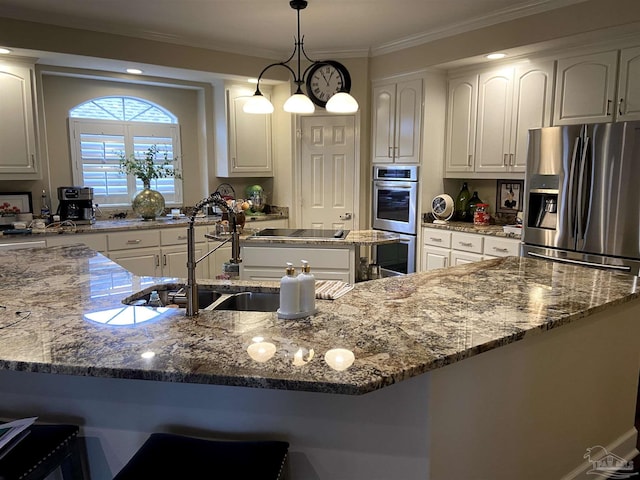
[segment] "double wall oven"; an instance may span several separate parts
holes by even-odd
[[[399,234],[401,239],[400,243],[385,245],[374,246],[374,256],[376,263],[380,265],[383,276],[397,275],[415,272],[415,268],[418,201],[418,166],[412,165],[407,166],[397,165],[374,165],[372,194],[373,202],[373,228]]]

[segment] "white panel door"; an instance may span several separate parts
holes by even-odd
[[[509,154],[513,92],[513,68],[506,68],[501,70],[484,73],[479,76],[477,127],[475,162],[475,172],[504,172],[508,170],[509,162]]]
[[[394,148],[395,153],[394,156],[395,161],[404,164],[418,164],[421,158],[420,153],[422,122],[422,80],[419,79],[398,82],[396,92],[396,115],[395,124],[396,136]]]
[[[616,104],[614,96],[618,51],[610,51],[596,54],[559,59],[556,77],[556,87],[554,117],[554,125],[563,125],[581,123],[612,122]]]
[[[509,163],[511,172],[525,172],[528,149],[528,129],[546,127],[551,125],[551,114],[553,93],[552,88],[553,84],[554,62],[550,61],[537,64],[527,64],[516,67],[513,85],[514,92],[513,99],[513,109],[511,129],[511,141]]]
[[[356,180],[355,141],[354,131],[355,123],[354,116],[310,116],[301,118],[301,175],[302,227],[324,229],[353,229],[355,224],[354,220],[356,208],[355,184]]]
[[[640,47],[622,49],[620,60],[620,69],[618,91],[617,120],[621,121],[640,120]]]
[[[445,168],[447,172],[473,172],[473,158],[475,147],[477,103],[478,76],[474,74],[466,77],[451,79],[448,86],[448,103],[446,149],[446,164]]]
[[[372,151],[373,163],[392,163],[394,159],[395,134],[396,88],[396,83],[391,83],[373,87],[372,104],[373,115],[372,122]]]

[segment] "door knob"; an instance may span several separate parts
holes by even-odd
[[[348,220],[352,219],[352,214],[347,212],[343,215],[340,215],[339,219],[340,218],[342,220]]]

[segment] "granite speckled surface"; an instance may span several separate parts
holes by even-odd
[[[311,245],[335,246],[348,245],[356,245],[360,246],[398,243],[400,239],[399,235],[394,233],[375,230],[351,230],[344,239],[324,238],[297,238],[275,237],[255,237],[249,236],[243,239],[242,243],[249,244],[263,243],[272,244]]]
[[[423,273],[359,283],[349,293],[335,301],[317,301],[318,314],[301,320],[281,320],[275,313],[219,311],[204,311],[192,318],[185,317],[183,309],[125,306],[122,301],[136,292],[162,288],[162,283],[176,283],[176,279],[136,277],[100,254],[80,245],[31,250],[27,257],[24,250],[0,252],[0,281],[12,295],[2,295],[0,313],[0,368],[23,371],[296,390],[360,395],[585,317],[614,305],[632,301],[640,309],[635,276],[517,257],[508,257]],[[198,283],[217,285],[229,292],[251,286],[256,290],[275,290],[278,284],[205,280]]]
[[[521,235],[519,234],[507,233],[503,231],[503,225],[489,225],[485,226],[475,225],[471,222],[451,221],[445,224],[422,223],[423,227],[435,228],[447,230],[486,235],[520,239]]]

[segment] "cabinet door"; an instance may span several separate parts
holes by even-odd
[[[554,125],[563,125],[581,123],[611,122],[613,118],[613,113],[616,107],[614,96],[618,51],[610,51],[602,53],[559,59],[556,77],[554,120]]]
[[[162,275],[166,277],[176,277],[186,279],[188,274],[187,269],[187,251],[186,246],[165,247],[161,249],[161,253]],[[196,278],[208,278],[208,268],[207,261],[203,259],[196,267]],[[194,251],[196,260],[202,257],[206,253],[207,244],[201,243],[195,245]]]
[[[372,149],[373,163],[393,163],[393,157],[394,141],[395,135],[396,87],[395,83],[373,86],[372,107],[373,116],[372,121]]]
[[[528,130],[532,128],[539,128],[551,125],[552,96],[554,61],[537,64],[529,64],[516,67],[514,76],[513,91],[514,89],[511,128],[511,144],[509,150],[509,166],[511,172],[525,172],[528,146]]]
[[[416,79],[397,83],[396,91],[396,107],[394,153],[394,158],[395,162],[406,164],[420,163],[421,130],[422,130],[422,79]]]
[[[617,121],[640,120],[640,47],[636,47],[621,50],[620,68],[618,88]]]
[[[2,146],[2,153],[0,157],[0,179],[36,179],[39,174],[36,159],[36,146],[32,79],[33,73],[32,67],[7,65],[3,63],[0,67],[0,118],[2,118],[2,126],[0,130],[0,146]]]
[[[509,154],[511,126],[511,118],[513,94],[513,68],[507,68],[499,70],[483,73],[479,76],[478,97],[477,126],[475,161],[475,172],[489,172],[502,173],[508,171],[509,163]]]
[[[271,132],[271,115],[264,115],[248,114],[243,111],[243,107],[251,94],[247,95],[247,89],[230,87],[227,91],[229,150],[230,173],[234,174],[243,175],[273,176],[272,159]],[[269,96],[266,92],[262,94]]]
[[[452,250],[450,255],[451,261],[451,265],[454,266],[466,264],[476,262],[483,260],[483,255],[453,250]]]
[[[475,147],[478,78],[476,74],[465,77],[450,79],[448,87],[446,153],[446,163],[445,168],[447,172],[473,172],[473,158]]]
[[[135,275],[142,276],[160,276],[162,272],[160,261],[160,250],[157,248],[140,248],[129,250],[121,250],[109,253],[109,258],[123,267],[127,270]]]
[[[442,248],[427,246],[423,246],[422,261],[422,271],[428,271],[440,268],[445,268],[449,266],[450,256],[450,250]]]

